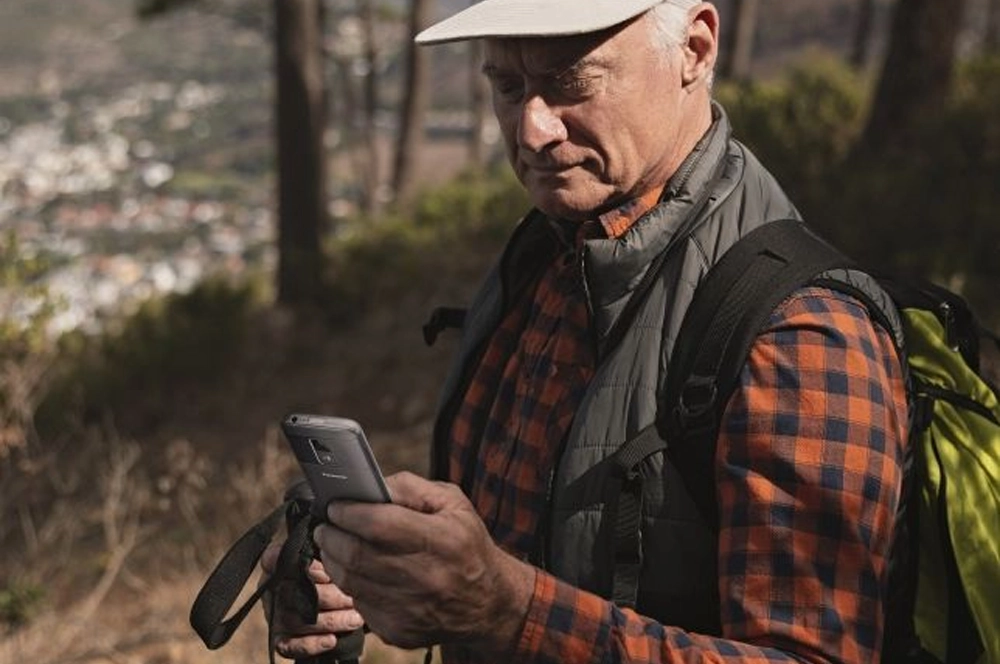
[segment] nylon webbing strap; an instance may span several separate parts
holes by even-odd
[[[196,597],[190,613],[190,623],[209,649],[219,648],[227,642],[257,601],[270,587],[275,577],[262,584],[230,619],[225,618],[254,570],[261,556],[282,523],[285,515],[287,503],[275,510],[244,534],[222,558]]]
[[[642,565],[642,543],[641,524],[643,497],[643,478],[638,466],[651,455],[667,449],[654,424],[646,427],[620,447],[609,459],[615,481],[609,483],[616,495],[611,504],[615,505],[614,565],[612,585],[612,599],[618,606],[636,608],[639,576]]]
[[[732,247],[712,269],[698,289],[685,317],[672,354],[662,408],[665,413],[671,454],[697,507],[707,522],[716,526],[718,519],[714,475],[715,448],[722,411],[736,385],[752,344],[777,306],[794,291],[827,270],[849,266],[848,259],[811,233],[798,220],[782,220],[765,224],[749,233]]]
[[[282,605],[293,612],[306,624],[315,623],[318,613],[318,598],[316,588],[305,575],[313,555],[313,546],[310,535],[315,522],[309,512],[309,501],[289,499],[243,535],[223,557],[209,577],[196,598],[190,613],[190,623],[209,649],[216,649],[226,644],[257,602],[267,593],[273,599],[277,592],[281,593]],[[230,618],[225,618],[257,566],[262,555],[280,526],[285,520],[289,525],[288,536],[280,551],[274,574],[261,584]],[[270,618],[268,624],[268,641],[269,661],[274,664],[274,638]],[[337,661],[324,656],[314,661]],[[362,640],[364,632],[357,630]],[[268,613],[273,616],[273,605]]]
[[[272,599],[280,592],[282,605],[295,612],[300,620],[305,624],[315,624],[318,614],[318,595],[315,585],[308,579],[306,571],[314,556],[315,548],[311,538],[311,533],[316,522],[310,513],[311,503],[306,501],[293,500],[288,504],[286,512],[289,531],[287,539],[280,550],[274,575],[268,579],[267,584],[274,584]],[[268,619],[268,645],[270,664],[274,664],[274,654],[275,636],[273,632],[273,621]],[[319,661],[327,662],[331,659],[327,658]],[[295,660],[299,664],[302,660]]]

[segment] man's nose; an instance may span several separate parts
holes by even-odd
[[[566,127],[559,115],[540,95],[534,95],[525,101],[521,110],[518,131],[518,141],[520,146],[535,152],[539,152],[549,145],[563,141],[568,138]]]

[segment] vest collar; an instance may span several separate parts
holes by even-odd
[[[607,337],[629,299],[641,281],[651,262],[679,238],[685,237],[692,229],[706,203],[714,191],[728,150],[730,126],[723,110],[713,102],[713,123],[668,183],[659,204],[634,223],[626,233],[617,239],[587,239],[582,248],[585,281],[589,297],[596,337],[600,346]]]

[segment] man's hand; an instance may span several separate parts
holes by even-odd
[[[275,646],[278,654],[291,659],[301,659],[331,650],[336,646],[337,640],[334,633],[350,631],[361,627],[365,622],[354,606],[352,598],[331,582],[321,563],[317,560],[312,562],[308,570],[310,579],[316,584],[319,609],[316,625],[305,625],[290,613],[282,610],[281,596],[282,590],[280,585],[274,590],[276,597],[273,628],[277,640]],[[279,542],[268,547],[260,560],[265,576],[261,578],[261,583],[274,572],[282,544]]]
[[[469,500],[456,485],[428,481],[410,473],[400,473],[387,478],[393,504],[332,502],[327,510],[330,524],[317,527],[314,537],[321,550],[322,561],[333,582],[354,597],[356,607],[364,615],[370,628],[388,643],[407,649],[455,640],[499,653],[514,647],[523,624],[533,590],[535,569],[497,548]]]

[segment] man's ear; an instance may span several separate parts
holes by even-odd
[[[718,12],[712,3],[702,3],[691,10],[688,28],[687,42],[683,46],[683,62],[682,77],[683,85],[687,87],[702,80],[709,80],[715,65],[718,53],[719,19]]]

